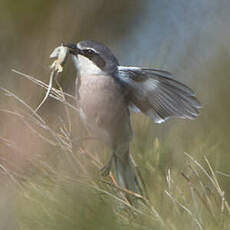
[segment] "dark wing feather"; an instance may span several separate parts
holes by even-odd
[[[150,69],[135,67],[128,67],[118,66],[118,73],[117,77],[121,84],[128,90],[130,103],[136,107],[142,112],[148,116],[157,123],[161,123],[171,117],[176,117],[193,119],[199,115],[198,109],[201,108],[200,102],[197,100],[193,91],[185,85],[173,79],[171,74],[169,72],[157,69]]]

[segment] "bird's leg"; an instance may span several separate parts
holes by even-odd
[[[108,161],[100,170],[102,176],[108,176],[110,172],[112,166],[113,156],[114,158],[114,154],[113,151]]]

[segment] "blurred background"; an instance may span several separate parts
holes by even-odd
[[[0,88],[0,167],[1,173],[0,202],[0,229],[123,229],[230,229],[229,217],[230,211],[228,204],[230,197],[230,131],[229,127],[230,107],[229,99],[230,95],[230,33],[229,29],[230,19],[230,2],[226,0],[195,0],[191,1],[175,0],[128,0],[124,1],[96,0],[70,0],[64,1],[44,0],[22,1],[0,0],[0,7]],[[172,72],[175,78],[192,88],[203,105],[200,117],[193,121],[174,119],[160,125],[153,123],[140,114],[132,114],[134,134],[131,151],[143,176],[148,192],[152,214],[146,215],[144,207],[141,215],[119,210],[113,198],[118,193],[107,185],[102,183],[100,175],[94,176],[106,158],[106,151],[100,156],[93,157],[77,140],[84,132],[76,111],[67,109],[65,105],[50,97],[38,112],[41,117],[33,117],[31,109],[35,109],[45,95],[45,90],[33,82],[12,71],[14,69],[44,82],[48,84],[50,72],[49,66],[51,62],[48,55],[62,42],[76,42],[80,40],[96,40],[109,46],[122,65],[156,67]],[[71,60],[68,60],[63,73],[59,80],[64,92],[74,95],[75,72]],[[209,175],[213,177],[213,181],[205,175],[195,162],[199,162]],[[67,99],[70,104],[74,105],[73,99]],[[194,161],[189,158],[185,153],[192,157]]]

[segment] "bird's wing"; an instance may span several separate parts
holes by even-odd
[[[192,119],[198,116],[199,112],[198,109],[201,108],[200,102],[196,98],[194,92],[189,88],[183,84],[173,79],[171,74],[169,72],[157,69],[151,69],[135,67],[118,66],[118,73],[117,77],[120,83],[130,92],[129,96],[130,104],[138,109],[146,115],[150,117],[153,121],[157,123],[161,123],[171,117],[175,117],[186,118]]]

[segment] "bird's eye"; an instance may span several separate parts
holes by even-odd
[[[83,55],[95,63],[99,68],[103,69],[105,66],[105,61],[103,59],[98,53],[91,49],[83,49],[82,52]]]
[[[86,56],[91,56],[95,54],[96,53],[92,50],[90,49],[87,49],[83,50],[83,51]]]

